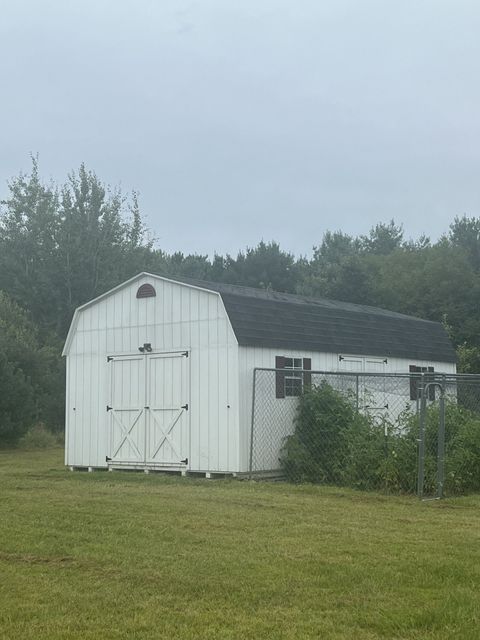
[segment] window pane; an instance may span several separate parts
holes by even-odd
[[[302,392],[302,379],[298,377],[292,378],[294,377],[290,377],[285,379],[285,396],[300,396]]]

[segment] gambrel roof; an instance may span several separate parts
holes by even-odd
[[[176,281],[220,293],[235,334],[240,345],[290,349],[310,351],[406,358],[444,362],[456,362],[456,353],[442,324],[378,308],[327,299],[319,299],[221,283],[215,283],[192,279],[191,278],[170,278]]]
[[[81,311],[137,280],[148,278],[168,281],[217,293],[221,298],[239,345],[317,352],[402,358],[441,362],[456,362],[456,353],[442,324],[378,308],[333,300],[312,298],[266,290],[200,280],[141,273],[77,309],[74,315],[63,353],[66,354]]]

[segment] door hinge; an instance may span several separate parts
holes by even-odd
[[[384,364],[388,364],[388,358],[385,358],[383,361]]]
[[[182,353],[182,356],[184,356],[188,358],[189,357],[189,353],[190,352],[186,351]]]
[[[106,409],[107,412],[113,409],[113,407],[112,407],[108,405],[107,404]]]
[[[105,458],[106,463],[107,462],[108,462],[112,460],[112,458],[107,456]]]
[[[186,459],[180,461],[180,463],[187,465],[188,465],[188,457],[184,458]]]
[[[344,360],[344,358],[341,354],[340,356],[339,354],[338,359],[340,361]]]
[[[113,356],[107,356],[107,363],[113,360]]]
[[[187,410],[188,412],[189,407],[188,403],[186,404],[181,406],[181,408]]]

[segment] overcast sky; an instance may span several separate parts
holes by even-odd
[[[141,207],[162,248],[187,252],[231,252],[273,238],[297,254],[308,254],[326,229],[365,234],[375,222],[395,218],[413,238],[424,232],[435,237],[459,214],[480,215],[480,3],[476,0],[288,0],[0,0],[0,197],[6,194],[6,179],[29,167],[29,152],[39,153],[42,174],[60,181],[83,161],[107,183],[139,191]]]

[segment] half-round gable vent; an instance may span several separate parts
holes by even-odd
[[[137,291],[136,296],[138,298],[156,297],[156,292],[154,288],[151,284],[142,284]]]

